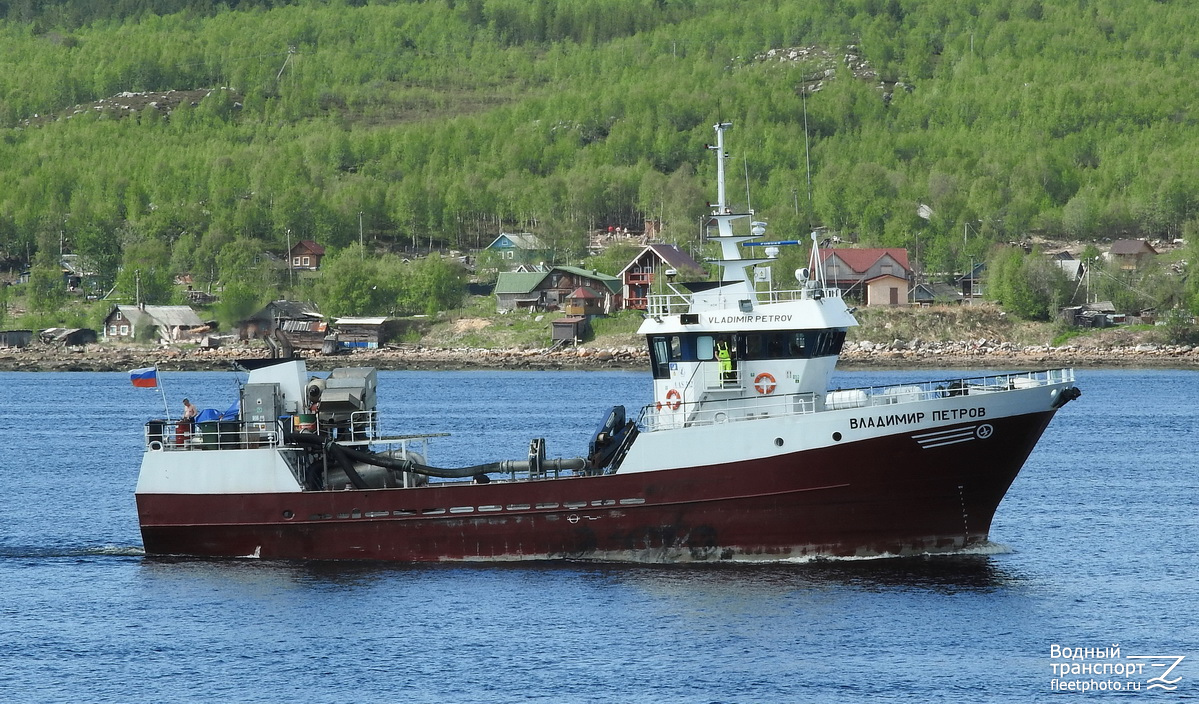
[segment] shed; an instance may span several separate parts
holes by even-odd
[[[42,331],[39,336],[43,342],[69,347],[76,347],[96,343],[99,337],[96,330],[84,328],[50,328]]]
[[[894,306],[908,303],[907,279],[891,274],[884,274],[864,281],[865,293],[864,305],[869,306]]]
[[[29,346],[32,341],[33,330],[9,330],[7,331],[0,331],[0,348],[23,348]]]
[[[584,316],[571,316],[552,321],[552,340],[576,343],[582,340],[590,331],[589,317]]]
[[[346,348],[377,348],[389,341],[398,328],[398,320],[388,317],[342,317],[334,321],[339,346]]]

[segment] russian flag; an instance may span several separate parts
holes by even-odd
[[[156,367],[149,367],[136,369],[130,371],[130,378],[133,386],[141,388],[157,388],[157,372]]]

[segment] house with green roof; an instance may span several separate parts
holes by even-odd
[[[553,266],[544,271],[520,272],[500,272],[495,287],[498,313],[524,308],[543,311],[564,310],[569,306],[575,314],[606,314],[620,309],[622,282],[620,278],[573,266]]]

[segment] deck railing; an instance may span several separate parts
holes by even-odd
[[[841,298],[841,290],[835,287],[792,290],[763,290],[755,292],[756,304],[768,304],[809,299],[832,298]],[[695,295],[697,294],[676,291],[666,294],[649,295],[646,309],[648,315],[672,315],[690,312]],[[714,302],[717,307],[737,309],[747,293],[741,292],[718,293],[714,298],[707,297],[708,293],[704,291],[705,300]]]
[[[349,420],[321,424],[317,419],[307,423],[301,416],[288,416],[272,422],[261,422],[230,420],[207,421],[198,423],[178,421],[152,420],[146,423],[144,429],[144,442],[147,449],[155,451],[179,451],[269,448],[284,445],[284,433],[319,433],[329,436],[341,444],[365,444],[379,439],[377,411],[358,411],[350,414]]]
[[[829,390],[822,395],[809,393],[772,396],[749,396],[737,398],[678,403],[677,408],[664,404],[649,404],[642,409],[638,423],[643,432],[688,426],[750,421],[771,417],[803,415],[826,411],[904,404],[957,396],[993,394],[1066,383],[1075,381],[1073,368],[999,374],[884,386],[874,386]]]

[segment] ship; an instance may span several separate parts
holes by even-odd
[[[640,335],[647,345],[654,400],[631,414],[622,405],[600,411],[597,428],[578,457],[549,457],[544,439],[530,438],[528,456],[463,467],[437,467],[428,457],[435,440],[446,435],[387,432],[377,409],[379,374],[371,367],[340,367],[325,375],[309,373],[303,358],[244,361],[238,403],[229,412],[190,424],[157,419],[144,424],[145,445],[135,495],[146,554],[305,560],[466,561],[574,560],[654,563],[788,561],[832,557],[906,556],[985,548],[996,509],[1058,409],[1079,396],[1072,368],[996,373],[870,388],[829,388],[848,330],[858,323],[840,289],[826,282],[818,233],[802,244],[810,253],[793,290],[764,290],[753,271],[772,262],[745,252],[764,252],[765,223],[726,204],[723,137],[730,123],[716,124],[717,198],[706,221],[707,239],[719,245],[718,281],[681,282],[668,270],[659,292],[649,296]]]

